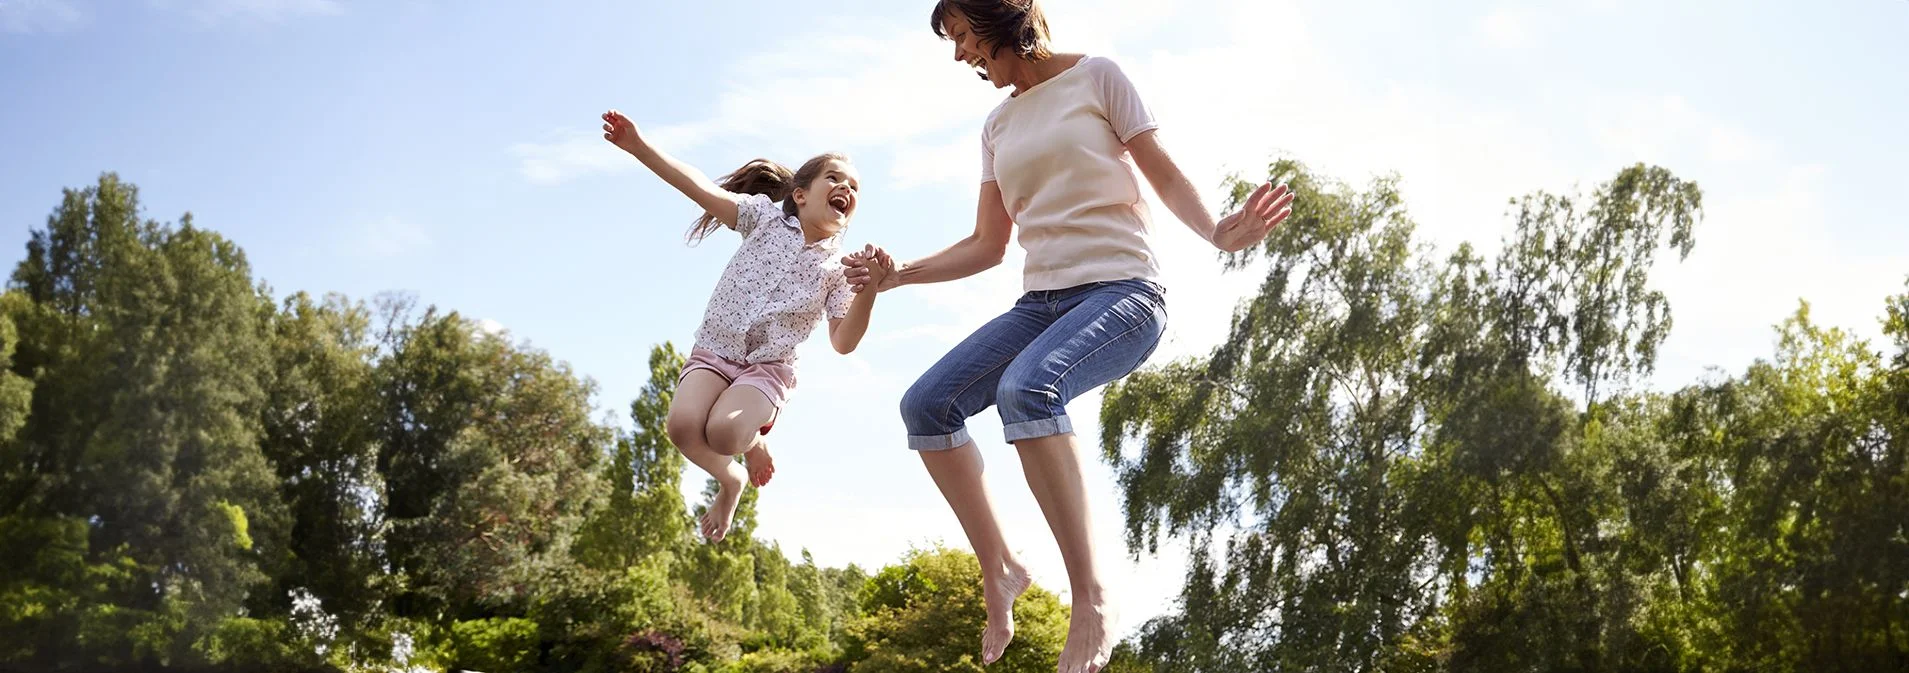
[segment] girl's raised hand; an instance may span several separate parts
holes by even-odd
[[[640,135],[634,122],[613,108],[602,115],[604,136],[606,140],[627,151],[634,151],[640,144]]]

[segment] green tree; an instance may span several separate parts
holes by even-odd
[[[44,228],[34,232],[11,284],[35,306],[12,309],[21,337],[13,371],[32,378],[35,392],[27,421],[7,451],[5,511],[26,517],[79,518],[89,522],[87,559],[116,565],[124,553],[137,580],[121,583],[112,603],[142,617],[99,650],[110,660],[191,661],[190,644],[228,614],[264,579],[258,559],[282,553],[268,544],[283,537],[271,468],[257,448],[259,416],[268,361],[263,328],[264,298],[254,286],[243,253],[231,242],[194,226],[189,214],[176,227],[141,218],[136,188],[108,173],[94,187],[69,191]]]
[[[593,386],[541,351],[515,347],[500,335],[484,333],[456,313],[441,314],[431,309],[415,320],[387,328],[384,340],[387,352],[374,374],[380,413],[378,471],[385,485],[388,558],[404,584],[397,608],[401,615],[433,619],[443,616],[487,617],[490,607],[526,604],[541,576],[569,562],[574,535],[594,503],[596,464],[611,441],[611,431],[590,420]]]
[[[16,292],[0,293],[0,448],[0,461],[4,461],[14,456],[13,442],[21,429],[26,423],[31,407],[33,384],[32,379],[13,371],[13,355],[19,345],[19,334],[14,321],[14,315],[22,315],[34,309],[30,300],[23,294]],[[17,468],[0,462],[0,479],[3,479]],[[7,485],[3,480],[0,485]]]
[[[979,644],[986,619],[979,564],[971,553],[935,548],[911,552],[901,565],[886,566],[867,581],[858,598],[862,615],[851,624],[848,635],[848,660],[854,673],[979,671],[1038,672],[1054,670],[1066,633],[1069,612],[1053,594],[1037,586],[1029,589],[1013,606],[1017,634],[1001,659],[985,669],[980,662]]]
[[[1270,172],[1297,174],[1295,213],[1263,246],[1229,261],[1237,268],[1263,253],[1269,268],[1260,292],[1240,307],[1228,339],[1208,357],[1154,368],[1107,388],[1102,444],[1123,485],[1130,548],[1152,550],[1162,536],[1186,537],[1195,549],[1179,612],[1148,625],[1132,648],[1157,670],[1601,670],[1613,663],[1606,653],[1652,650],[1632,645],[1652,582],[1604,528],[1625,513],[1616,456],[1644,462],[1651,454],[1649,405],[1603,400],[1650,366],[1669,325],[1668,306],[1647,284],[1656,249],[1667,244],[1687,254],[1701,201],[1696,187],[1654,167],[1631,166],[1583,200],[1539,194],[1514,202],[1518,225],[1494,264],[1463,245],[1440,264],[1415,240],[1394,179],[1380,179],[1361,192],[1320,178],[1293,162],[1278,162]],[[1584,407],[1551,388],[1560,378],[1579,384]],[[1251,189],[1248,181],[1235,180],[1233,206]]]
[[[238,247],[184,219],[175,227],[140,218],[136,188],[107,173],[95,186],[67,192],[0,296],[0,548],[10,551],[0,581],[0,667],[52,670],[107,668],[375,670],[464,666],[517,670],[807,671],[840,663],[845,631],[858,620],[863,571],[791,563],[778,546],[753,538],[755,493],[748,494],[734,535],[720,545],[693,544],[680,486],[684,464],[662,429],[683,357],[666,343],[652,352],[650,384],[631,406],[634,429],[622,436],[591,420],[594,385],[544,353],[483,331],[459,316],[388,297],[370,308],[342,297],[296,293],[277,303],[254,281]]]
[[[858,595],[867,575],[854,565],[841,569],[818,567],[809,551],[805,549],[801,555],[801,563],[791,565],[787,586],[795,598],[806,631],[827,636],[831,642],[840,642],[843,630],[859,613]]]
[[[1231,337],[1209,358],[1151,369],[1109,387],[1103,409],[1103,448],[1117,469],[1125,497],[1130,549],[1154,549],[1162,535],[1188,536],[1195,548],[1179,614],[1152,625],[1140,641],[1147,658],[1170,670],[1366,669],[1379,664],[1387,644],[1400,638],[1429,608],[1414,573],[1425,561],[1429,529],[1398,483],[1410,477],[1408,458],[1421,438],[1423,396],[1416,365],[1425,335],[1430,267],[1418,259],[1394,179],[1377,180],[1365,193],[1324,182],[1293,164],[1281,163],[1272,170],[1297,173],[1294,215],[1267,241],[1270,268],[1261,292],[1238,310]],[[1216,529],[1243,520],[1253,522],[1229,538],[1213,539]],[[1127,455],[1127,437],[1137,439],[1137,454]]]
[[[310,590],[328,611],[354,621],[376,605],[375,579],[378,569],[375,505],[378,486],[374,469],[377,452],[372,391],[373,352],[368,309],[334,294],[318,302],[302,292],[285,299],[282,308],[270,316],[272,375],[263,415],[261,449],[277,470],[279,490],[292,515],[285,557],[278,562],[275,590],[267,596],[282,614],[292,591],[302,588]]]
[[[1840,330],[1816,325],[1806,305],[1780,327],[1776,358],[1753,365],[1743,377],[1682,392],[1675,431],[1695,451],[1721,456],[1714,478],[1726,518],[1705,569],[1704,598],[1721,609],[1723,635],[1714,652],[1729,668],[1854,671],[1897,667],[1909,651],[1909,615],[1902,603],[1909,581],[1902,559],[1909,551],[1905,536],[1905,422],[1909,409],[1901,404],[1902,355],[1892,368],[1867,344]],[[1900,313],[1885,321],[1885,332],[1900,340]],[[1892,313],[1902,304],[1892,298]]]

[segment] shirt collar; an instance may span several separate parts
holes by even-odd
[[[804,248],[831,251],[838,249],[840,244],[841,232],[824,240],[813,243],[807,243],[805,234],[802,230],[799,218],[792,216],[785,216],[782,220],[783,224],[794,231],[797,236],[804,238]]]

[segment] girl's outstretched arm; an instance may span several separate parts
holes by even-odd
[[[677,160],[646,142],[633,122],[617,110],[611,110],[602,115],[604,138],[632,155],[666,182],[677,189],[725,225],[734,229],[738,215],[739,195],[721,188],[699,170]]]

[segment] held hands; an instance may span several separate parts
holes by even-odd
[[[635,123],[617,110],[612,109],[602,115],[604,138],[625,151],[634,153],[643,143]]]
[[[870,244],[862,251],[858,251],[843,258],[846,278],[854,292],[859,293],[871,288],[877,293],[899,286],[899,273],[892,258],[884,249]]]
[[[1226,252],[1238,252],[1259,243],[1281,222],[1291,215],[1294,195],[1290,188],[1283,182],[1277,185],[1270,181],[1263,184],[1250,195],[1241,209],[1217,222],[1212,238],[1212,244]]]

